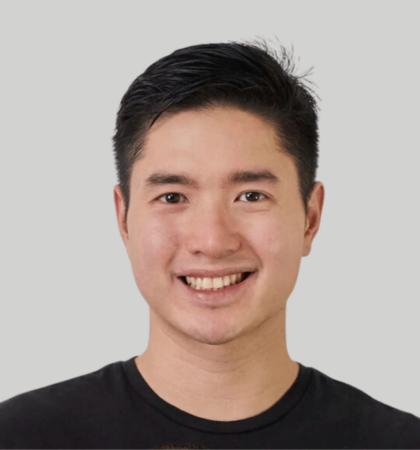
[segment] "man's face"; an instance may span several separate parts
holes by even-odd
[[[116,186],[114,195],[120,229],[131,263],[137,286],[150,307],[151,315],[158,326],[204,343],[213,344],[226,343],[244,334],[254,331],[264,323],[284,313],[286,302],[294,287],[298,274],[301,258],[309,253],[311,242],[317,230],[306,232],[307,224],[300,196],[296,167],[291,157],[280,151],[277,146],[274,128],[258,117],[236,109],[218,107],[199,112],[189,111],[163,117],[154,124],[146,140],[144,157],[134,164],[131,183],[131,197],[126,228],[123,222],[124,207],[120,187]],[[255,271],[226,303],[203,306],[177,276],[200,270],[230,269],[234,267],[245,267]],[[279,179],[278,185],[266,180],[229,183],[222,184],[231,172],[238,171],[269,171]],[[178,184],[146,184],[146,179],[156,172],[170,174],[182,174],[196,181],[197,186]]]

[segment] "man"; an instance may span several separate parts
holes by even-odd
[[[375,400],[363,392],[291,359],[286,348],[285,325],[286,302],[296,283],[302,255],[307,256],[319,227],[324,199],[324,185],[316,179],[318,155],[317,108],[313,93],[293,71],[293,62],[283,48],[280,55],[259,44],[230,43],[199,45],[178,50],[153,64],[131,84],[121,103],[114,140],[119,183],[113,191],[119,228],[139,290],[150,306],[150,334],[148,348],[142,355],[108,365],[95,372],[19,395],[0,404],[0,444],[5,448],[420,448],[420,419]]]

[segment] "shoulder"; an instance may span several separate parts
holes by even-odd
[[[420,448],[420,418],[408,412],[403,411],[377,400],[361,390],[342,381],[336,380],[313,368],[310,390],[311,398],[315,396],[316,401],[311,403],[317,410],[312,413],[321,420],[326,420],[336,429],[341,430],[345,433],[356,433],[360,441],[360,445],[367,448],[378,446],[385,448]]]
[[[112,381],[112,370],[115,363],[104,367],[94,372],[73,378],[17,395],[0,403],[0,448],[33,447],[48,447],[49,443],[54,442],[55,436],[59,437],[68,434],[72,434],[77,427],[81,433],[83,427],[89,423],[89,413],[100,408],[106,409],[106,404],[113,405],[111,385]]]

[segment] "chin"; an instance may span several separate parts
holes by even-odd
[[[210,327],[208,322],[206,327],[201,324],[198,328],[193,326],[186,329],[184,327],[183,333],[195,341],[203,344],[212,345],[220,345],[227,344],[233,341],[238,338],[239,334],[237,330],[233,327],[229,325],[222,327],[220,323],[214,326]]]

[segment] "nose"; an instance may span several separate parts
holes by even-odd
[[[238,251],[241,245],[240,235],[238,225],[234,217],[225,205],[217,201],[208,201],[206,204],[202,203],[201,207],[197,207],[188,217],[188,222],[185,228],[185,240],[187,248],[193,254],[201,253],[213,259],[219,259],[224,256]]]

